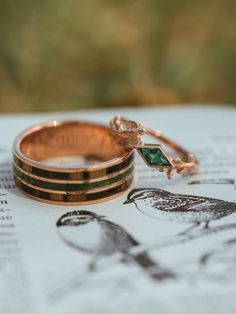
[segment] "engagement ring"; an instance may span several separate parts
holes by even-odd
[[[161,172],[166,171],[168,179],[171,179],[175,171],[180,174],[184,174],[189,173],[193,174],[197,172],[199,167],[199,162],[195,155],[179,145],[165,136],[159,131],[157,131],[138,122],[130,120],[120,116],[116,116],[110,123],[111,133],[113,137],[116,142],[130,148],[135,148],[145,162],[149,167],[154,168]],[[168,146],[177,152],[179,155],[178,157],[172,158],[164,151],[163,147],[159,144],[148,144],[144,143],[142,136],[146,134],[149,135],[161,141]]]

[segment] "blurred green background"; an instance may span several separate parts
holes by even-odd
[[[89,1],[63,0],[24,0],[18,1],[0,0],[0,112],[13,112],[67,110],[83,108],[158,104],[203,102],[236,104],[236,4],[235,0],[175,1],[165,0],[157,1],[151,0],[117,1],[93,0]]]

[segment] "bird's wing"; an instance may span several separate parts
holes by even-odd
[[[157,202],[155,202],[155,208],[165,211],[197,211],[201,209],[201,208],[205,206],[209,207],[210,204],[215,205],[219,202],[219,200],[196,196],[189,195],[173,194],[169,194],[169,195],[162,198],[157,199]]]
[[[226,201],[213,198],[203,197],[199,196],[187,195],[176,194],[172,194],[171,196],[164,198],[169,200],[169,210],[184,211],[198,211],[204,209],[205,211],[215,209],[225,211],[223,210],[232,211],[236,211],[236,203]]]
[[[134,239],[124,228],[119,225],[116,224],[105,219],[101,219],[99,223],[103,226],[106,233],[106,237],[107,237],[112,241],[115,248],[115,251],[126,251],[131,247],[138,245],[139,245],[139,242]]]

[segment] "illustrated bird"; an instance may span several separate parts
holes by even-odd
[[[126,263],[135,263],[150,275],[154,280],[160,280],[174,277],[173,273],[163,268],[156,262],[151,259],[147,253],[140,253],[136,255],[129,252],[132,247],[139,246],[139,242],[134,239],[124,228],[108,220],[104,217],[92,212],[83,210],[76,210],[78,211],[68,212],[60,217],[56,224],[58,228],[59,235],[65,243],[77,250],[92,255],[93,261],[90,265],[90,270],[94,270],[96,262],[99,258],[104,258],[119,252],[122,258],[121,260]]]
[[[219,219],[229,215],[236,211],[236,203],[224,201],[218,199],[199,196],[172,193],[164,190],[153,188],[147,188],[145,189],[134,189],[128,194],[127,199],[124,204],[134,203],[137,209],[144,214],[157,219],[177,222],[182,223],[191,223],[193,224],[192,228],[201,224],[204,223],[204,228],[208,228],[210,221]]]

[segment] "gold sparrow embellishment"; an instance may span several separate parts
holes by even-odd
[[[154,168],[161,172],[166,172],[168,179],[172,178],[175,171],[180,174],[184,174],[189,173],[193,174],[197,172],[199,168],[199,163],[197,157],[192,153],[191,153],[184,148],[168,138],[160,132],[142,124],[139,122],[127,119],[118,115],[110,122],[111,133],[115,141],[127,147],[135,148],[145,162],[149,167]],[[146,134],[149,135],[159,140],[177,152],[179,156],[172,158],[168,155],[160,144],[148,144],[144,143],[142,136]]]

